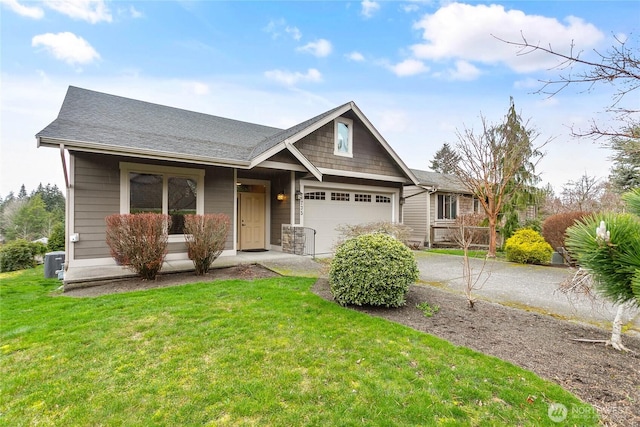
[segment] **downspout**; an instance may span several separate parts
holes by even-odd
[[[431,239],[431,195],[437,192],[439,190],[435,187],[431,187],[427,192],[427,231],[427,248],[431,248],[432,244]]]
[[[65,147],[64,149],[64,144],[60,144],[60,154],[62,162],[63,171],[65,180],[66,188],[69,189],[70,187],[69,178],[67,169],[66,160],[64,153]]]

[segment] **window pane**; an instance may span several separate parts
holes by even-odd
[[[338,121],[337,127],[338,131],[338,135],[337,148],[339,152],[349,153],[349,129],[347,124]]]
[[[184,215],[191,214],[196,214],[196,204],[197,184],[195,180],[188,178],[170,177],[168,180],[168,214],[171,216],[172,224],[168,234],[184,234]]]
[[[152,213],[162,213],[162,202],[163,182],[162,175],[145,174],[135,173],[129,173],[130,189],[130,213],[139,213],[143,212]]]

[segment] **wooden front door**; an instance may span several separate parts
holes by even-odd
[[[240,250],[265,249],[265,197],[264,193],[259,193],[239,192],[240,200]]]

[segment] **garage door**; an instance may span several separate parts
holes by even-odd
[[[316,229],[316,254],[332,252],[340,234],[335,227],[346,224],[352,225],[381,221],[393,221],[392,193],[350,190],[331,189],[306,187],[304,193],[304,226]]]

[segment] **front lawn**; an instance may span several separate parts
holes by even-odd
[[[44,278],[42,268],[0,275],[2,388],[0,395],[0,425],[216,425],[489,425],[556,425],[548,415],[549,404],[558,402],[568,407],[585,404],[558,386],[510,364],[390,322],[340,307],[310,293],[314,278],[285,278],[204,283],[82,299],[53,295],[60,282]],[[570,424],[597,425],[596,419],[580,418]]]

